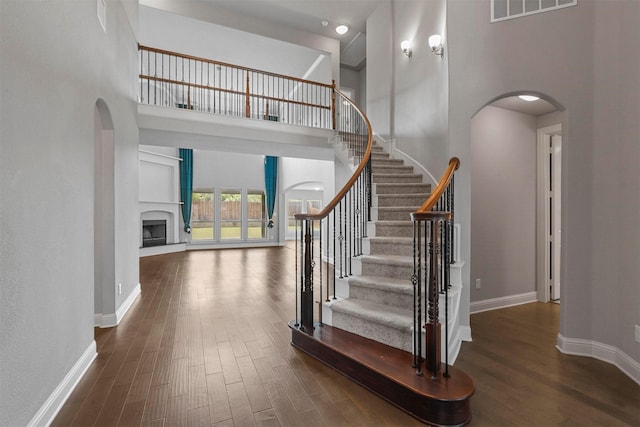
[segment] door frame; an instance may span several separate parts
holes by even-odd
[[[550,267],[549,260],[549,242],[547,238],[547,231],[550,226],[549,220],[550,204],[547,195],[547,190],[549,187],[549,162],[547,161],[549,152],[549,147],[546,141],[551,137],[555,135],[562,135],[562,125],[559,123],[554,125],[537,129],[537,160],[536,223],[536,284],[537,300],[541,302],[549,302],[551,298],[547,277],[547,272]]]

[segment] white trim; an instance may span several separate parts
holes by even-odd
[[[460,325],[458,331],[458,337],[459,335],[461,341],[469,342],[473,342],[472,337],[471,331],[472,333],[471,327],[466,325]]]
[[[84,352],[59,384],[27,425],[27,427],[46,426],[50,425],[78,383],[97,356],[96,345],[96,341],[91,341],[90,345]]]
[[[495,298],[472,302],[470,304],[470,314],[480,313],[481,312],[498,309],[524,304],[538,301],[537,300],[537,295],[535,291],[525,293],[496,298]]]
[[[141,285],[139,282],[134,288],[125,301],[121,305],[116,312],[116,316],[117,324],[122,320],[132,305],[141,292]]]
[[[141,292],[141,285],[139,282],[126,299],[116,311],[116,313],[111,313],[107,314],[95,313],[94,322],[95,327],[105,328],[117,326],[124,317],[134,302]]]
[[[561,135],[562,129],[562,125],[560,123],[537,129],[537,139],[536,146],[537,160],[536,193],[537,208],[536,213],[536,279],[537,299],[541,302],[548,302],[550,298],[549,288],[547,280],[547,274],[549,267],[549,254],[547,237],[549,204],[547,193],[549,186],[549,171],[547,158],[548,154],[548,146],[545,142],[545,138],[554,135]]]
[[[423,166],[415,159],[404,152],[400,150],[396,147],[396,140],[392,139],[388,141],[378,135],[374,135],[377,140],[383,143],[388,145],[391,158],[401,158],[409,165],[413,167],[419,171],[416,172],[422,172],[424,178],[429,178],[432,184],[437,185],[438,182],[432,174]],[[423,183],[425,180],[423,178]]]
[[[139,257],[143,257],[169,253],[182,252],[186,251],[186,243],[177,243],[175,244],[171,244],[156,246],[149,247],[139,248]]]
[[[640,362],[633,359],[619,348],[595,341],[573,338],[568,338],[558,333],[557,340],[557,349],[564,354],[591,357],[614,365],[633,380],[640,385]]]

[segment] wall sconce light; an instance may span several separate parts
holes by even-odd
[[[442,44],[442,38],[440,35],[436,34],[435,35],[431,35],[428,39],[428,43],[433,53],[439,56],[443,57],[444,52],[444,48]]]
[[[407,40],[405,40],[401,42],[401,46],[402,52],[410,58],[412,57],[412,49],[411,42]]]

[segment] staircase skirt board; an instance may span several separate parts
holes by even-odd
[[[466,424],[471,420],[470,399],[474,391],[473,382],[469,376],[452,366],[449,367],[450,377],[433,380],[428,375],[418,376],[412,366],[412,354],[327,325],[316,325],[312,335],[300,330],[293,321],[289,325],[292,330],[292,345],[309,355],[324,363],[422,422],[432,425],[457,426]]]

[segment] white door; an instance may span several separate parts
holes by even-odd
[[[550,251],[550,299],[556,301],[560,299],[560,271],[561,261],[560,257],[561,249],[561,172],[562,140],[561,135],[552,135],[550,141],[550,169],[551,173],[550,180],[550,218],[549,222],[551,250]]]

